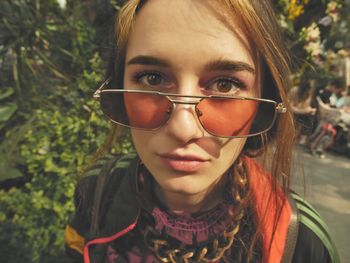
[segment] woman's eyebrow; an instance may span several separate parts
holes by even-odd
[[[218,59],[220,60],[215,60],[208,63],[204,66],[204,69],[207,71],[247,71],[253,74],[255,74],[255,71],[253,67],[247,63],[239,61],[235,61],[224,59]]]
[[[255,71],[253,67],[247,63],[239,61],[234,61],[226,59],[219,59],[217,60],[211,61],[206,64],[205,63],[204,69],[207,71],[247,71],[255,75]],[[159,58],[152,56],[143,55],[139,55],[139,56],[134,57],[127,62],[127,65],[148,65],[164,67],[170,67],[171,63],[165,59]]]
[[[127,62],[127,65],[133,65],[137,64],[142,65],[150,65],[164,67],[170,67],[170,63],[167,60],[151,56],[140,55],[135,57],[134,57]]]

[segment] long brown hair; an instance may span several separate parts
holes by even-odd
[[[272,5],[269,0],[218,0],[216,1],[208,1],[214,12],[222,16],[228,24],[233,21],[239,25],[241,31],[248,40],[249,49],[252,54],[260,76],[259,80],[262,84],[262,97],[284,103],[288,110],[286,114],[282,114],[277,120],[275,125],[268,133],[263,136],[264,139],[257,143],[251,142],[258,138],[248,139],[245,149],[247,153],[250,151],[251,145],[257,145],[263,149],[259,152],[263,154],[264,165],[271,172],[272,178],[272,190],[276,192],[280,186],[285,193],[289,190],[290,181],[291,159],[295,130],[292,115],[288,104],[286,92],[289,88],[289,57],[287,49],[281,36],[280,30]],[[116,19],[115,32],[116,37],[115,42],[115,47],[107,73],[107,77],[111,79],[111,86],[116,87],[123,87],[124,64],[128,39],[138,12],[147,1],[143,0],[128,0],[120,10]],[[114,125],[105,145],[112,145],[115,140],[118,133],[118,127]],[[275,221],[277,225],[277,218],[279,214],[277,212]]]

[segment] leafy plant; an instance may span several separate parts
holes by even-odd
[[[14,247],[20,245],[20,249],[25,257],[17,262],[40,262],[44,259],[49,262],[63,252],[64,227],[70,214],[73,210],[73,194],[77,180],[89,158],[103,142],[105,134],[109,126],[96,109],[96,103],[90,100],[84,104],[67,111],[49,111],[37,110],[31,128],[27,130],[20,148],[20,154],[25,164],[27,172],[32,178],[21,188],[13,188],[9,191],[0,190],[0,230],[2,234],[1,239],[10,241],[6,246]],[[82,111],[83,106],[90,111]],[[129,150],[119,148],[120,152]],[[9,234],[5,229],[12,229]],[[130,147],[129,143],[124,146]]]
[[[17,109],[17,105],[13,103],[6,103],[6,99],[8,99],[14,92],[12,88],[6,88],[4,92],[1,94],[0,95],[0,119],[0,129],[2,129],[5,125],[7,121],[11,118],[16,111]]]
[[[12,146],[17,145],[15,137],[11,136],[12,138],[0,144],[0,159],[0,182],[11,179],[22,177],[22,173],[18,169],[14,167],[15,159],[13,155],[14,147]],[[10,120],[14,115],[18,108],[14,102],[10,100],[14,93],[14,89],[9,87],[4,89],[4,90],[0,95],[0,130],[4,128],[8,124]]]
[[[109,126],[98,109],[98,105],[91,98],[93,92],[102,79],[106,61],[101,58],[100,50],[107,50],[95,38],[100,29],[90,16],[91,7],[79,1],[67,1],[65,9],[60,8],[56,1],[32,0],[5,1],[0,1],[0,142],[0,254],[1,262],[64,262],[63,252],[64,248],[64,227],[73,208],[72,197],[76,183],[90,157],[102,143]],[[118,149],[126,152],[130,144],[122,144]],[[97,19],[112,20],[114,12],[110,12],[109,17]]]

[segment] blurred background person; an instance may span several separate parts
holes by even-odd
[[[340,112],[340,120],[338,121],[336,126],[335,126],[337,133],[335,137],[334,142],[331,147],[331,150],[339,154],[341,154],[350,157],[350,86],[347,86],[346,90],[343,92],[343,96],[339,99],[338,104]]]
[[[288,95],[291,107],[293,112],[294,118],[299,127],[299,132],[297,137],[299,144],[303,145],[306,144],[308,136],[311,135],[314,126],[316,110],[311,104],[314,97],[315,89],[315,80],[309,79],[304,75],[301,80],[299,85],[292,87]]]
[[[330,80],[328,84],[325,88],[319,90],[317,96],[319,96],[322,101],[326,104],[328,104],[332,107],[336,107],[339,106],[339,101],[345,88],[345,81],[341,78],[336,78],[331,80]]]
[[[309,149],[312,154],[320,158],[325,158],[325,152],[334,144],[337,133],[340,126],[341,118],[341,111],[340,109],[343,102],[343,92],[345,88],[345,82],[342,78],[337,78],[331,80],[325,89],[321,89],[318,94],[316,98],[318,106],[318,124],[315,130],[309,138],[308,143]]]
[[[342,93],[342,94],[337,101],[338,108],[340,108],[345,111],[348,112],[350,111],[350,85],[348,85]]]

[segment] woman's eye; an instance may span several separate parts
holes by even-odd
[[[217,81],[212,82],[210,86],[209,87],[210,90],[214,92],[225,93],[235,93],[239,91],[240,91],[241,88],[244,88],[244,84],[241,82],[240,81],[228,78],[224,78],[220,79],[215,80]]]
[[[162,77],[158,74],[149,74],[145,76],[144,77],[144,81],[147,83],[145,84],[154,85],[160,85],[162,82]]]
[[[143,84],[149,86],[153,86],[166,85],[166,80],[161,74],[155,73],[142,73],[136,77],[136,81],[141,84]]]

